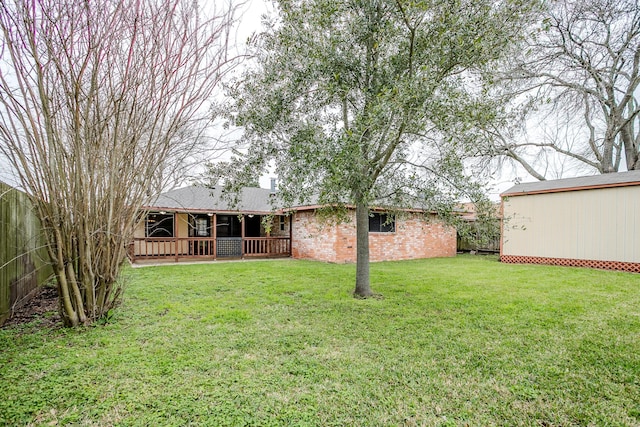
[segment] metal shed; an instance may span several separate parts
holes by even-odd
[[[502,263],[527,263],[576,266],[640,272],[640,170],[619,173],[518,184],[501,195],[503,219],[500,254]]]

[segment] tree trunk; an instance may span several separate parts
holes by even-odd
[[[613,163],[613,154],[615,135],[612,135],[611,131],[607,130],[604,140],[603,145],[603,152],[601,164],[602,164],[602,174],[617,172]]]
[[[370,287],[369,270],[369,217],[368,219],[369,212],[367,204],[358,201],[356,205],[356,239],[357,255],[356,284],[354,296],[359,297],[369,297],[373,295]]]
[[[632,127],[630,123],[622,128],[621,133],[621,138],[624,146],[625,158],[627,166],[627,170],[640,170],[640,166],[638,148],[635,142],[634,137],[632,133]]]

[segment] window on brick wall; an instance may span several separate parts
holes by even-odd
[[[395,232],[395,217],[392,215],[381,213],[369,213],[369,232]]]

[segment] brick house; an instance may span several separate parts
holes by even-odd
[[[370,214],[369,229],[370,261],[381,261],[456,256],[456,234],[454,229],[445,225],[432,214],[426,214],[419,212],[406,212],[399,217],[388,220],[385,213],[375,211]],[[292,258],[311,259],[339,263],[350,263],[356,261],[356,241],[355,210],[349,210],[348,214],[350,221],[336,224],[321,220],[313,207],[302,206],[295,209],[293,216],[293,231]]]
[[[338,223],[318,215],[317,210],[322,206],[306,205],[285,210],[278,207],[274,190],[246,187],[239,196],[238,203],[231,205],[219,189],[191,186],[161,194],[152,205],[144,207],[145,216],[138,226],[129,251],[130,258],[133,262],[162,259],[172,260],[265,257],[289,257],[339,263],[351,263],[356,261],[356,243],[355,210],[348,210],[347,221]],[[417,210],[403,212],[396,217],[379,210],[372,210],[369,223],[370,261],[396,260],[456,256],[456,229],[444,224],[433,214]]]

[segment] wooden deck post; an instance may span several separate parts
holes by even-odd
[[[213,221],[212,227],[213,233],[209,233],[212,235],[213,239],[213,260],[217,259],[217,214],[215,213],[214,212],[212,217]]]
[[[292,252],[293,236],[292,232],[293,226],[293,219],[294,213],[291,213],[289,216],[289,250],[288,250],[290,258],[292,256]]]
[[[179,262],[179,251],[178,244],[179,246],[178,233],[178,216],[177,212],[174,212],[173,216],[174,216],[173,220],[174,224],[173,223],[173,228],[175,255],[175,259],[176,263]]]
[[[244,214],[241,218],[241,257],[244,258],[245,252],[244,243],[245,245],[245,218]]]

